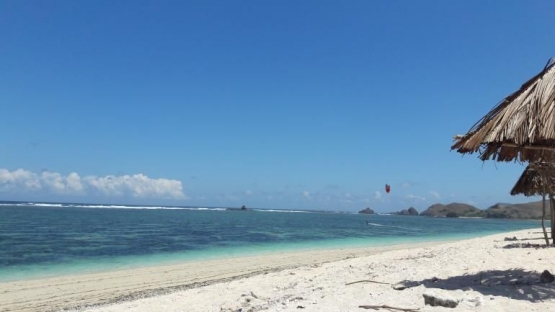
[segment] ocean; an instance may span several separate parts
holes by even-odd
[[[522,220],[472,219],[460,218],[455,219],[389,215],[367,215],[348,213],[290,210],[275,210],[255,209],[247,211],[228,210],[224,208],[196,207],[170,207],[35,203],[5,203],[0,203],[0,282],[83,273],[87,273],[174,263],[288,251],[351,247],[367,247],[419,242],[449,240],[475,237],[496,233],[539,227],[540,221]]]

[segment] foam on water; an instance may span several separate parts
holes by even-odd
[[[223,211],[234,207],[198,207],[176,206],[163,206],[141,205],[115,205],[93,204],[63,203],[17,202],[0,202],[0,207],[61,207],[84,208],[114,209],[159,209],[176,210],[180,209],[185,210],[196,210],[219,211]],[[286,209],[274,209],[252,208],[251,211],[286,213],[314,213],[319,211],[290,210]]]
[[[286,210],[268,209],[253,209],[251,210],[262,212],[270,212],[287,213],[314,213],[310,211],[290,210]]]

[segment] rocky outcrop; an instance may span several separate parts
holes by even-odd
[[[234,211],[248,211],[247,207],[244,205],[240,208],[228,208],[225,210]]]
[[[410,209],[405,209],[395,213],[395,214],[400,215],[418,216],[419,214],[417,210],[413,207],[408,208]]]
[[[368,207],[358,212],[360,214],[372,214],[376,213],[370,208]]]

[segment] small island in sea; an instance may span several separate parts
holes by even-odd
[[[411,208],[401,210],[401,211],[395,213],[393,214],[408,216],[418,216],[419,214],[417,210],[413,207],[409,207]]]
[[[240,208],[226,208],[226,210],[231,211],[247,211],[250,209],[246,209],[248,208],[244,205]]]
[[[360,214],[373,214],[375,213],[373,209],[372,211],[372,209],[368,207],[358,212]]]

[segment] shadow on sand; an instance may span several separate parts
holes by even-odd
[[[506,249],[521,248],[531,248],[538,249],[551,248],[554,246],[542,244],[535,244],[527,242],[525,243],[516,243],[508,244],[502,247],[502,248]]]
[[[408,288],[423,285],[427,288],[435,288],[447,290],[473,290],[479,292],[484,295],[501,296],[517,300],[525,300],[535,302],[555,298],[555,282],[551,283],[540,283],[540,277],[541,273],[527,271],[520,269],[512,269],[508,270],[496,270],[484,271],[477,274],[471,275],[454,276],[446,279],[441,279],[433,278],[420,281],[402,281],[398,285]]]

